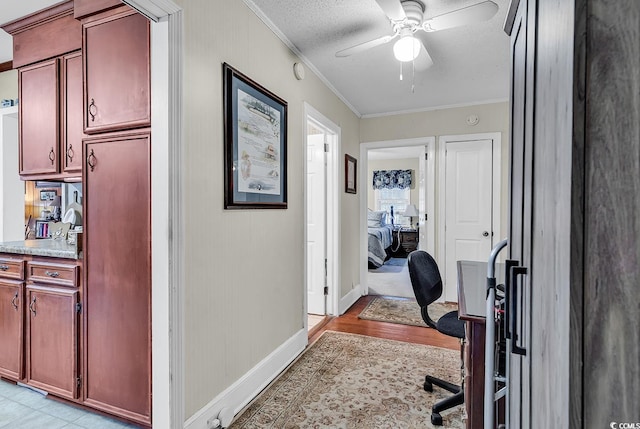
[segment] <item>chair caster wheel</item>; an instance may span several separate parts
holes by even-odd
[[[433,387],[431,382],[427,381],[425,381],[423,386],[424,390],[428,392],[432,392],[433,391]]]
[[[431,423],[436,426],[441,426],[443,425],[443,421],[441,415],[437,413],[432,413],[431,416]]]

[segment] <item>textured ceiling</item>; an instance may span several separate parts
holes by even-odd
[[[391,42],[345,58],[337,58],[334,53],[348,47],[393,33],[390,22],[375,0],[244,0],[264,21],[270,21],[302,55],[358,113],[365,116],[504,100],[508,99],[509,59],[509,40],[502,27],[508,4],[508,0],[492,0],[499,5],[499,12],[491,20],[467,26],[430,33],[419,32],[435,64],[429,69],[415,72],[412,80],[412,68],[409,62],[404,65],[404,80],[400,81],[400,63],[393,56]],[[481,0],[423,0],[426,6],[425,19],[453,10],[475,4]]]

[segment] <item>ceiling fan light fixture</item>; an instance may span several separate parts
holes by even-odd
[[[403,62],[409,62],[414,60],[419,55],[421,46],[420,41],[411,35],[402,36],[394,45],[393,48],[394,55],[397,60]]]

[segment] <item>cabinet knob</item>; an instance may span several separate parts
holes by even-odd
[[[31,303],[29,304],[29,308],[35,318],[36,315],[36,310],[35,306],[36,302],[36,298],[35,295],[32,299]]]
[[[87,158],[87,163],[93,172],[96,165],[96,162],[97,160],[94,153],[94,150],[92,149],[88,157]]]
[[[19,295],[20,294],[16,291],[14,296],[11,302],[11,303],[15,310],[18,310],[17,300]]]
[[[49,158],[51,162],[52,166],[54,164],[55,158],[55,154],[54,149],[52,146],[51,149],[49,153]]]
[[[0,265],[0,270],[3,271],[7,271],[9,268],[9,266],[7,265],[2,264],[4,265]]]
[[[95,101],[92,97],[90,104],[88,108],[88,112],[91,117],[91,122],[95,121],[95,118],[97,114],[97,106],[95,105]]]
[[[57,278],[59,275],[60,274],[56,271],[50,272],[52,271],[45,271],[45,274],[53,278]]]

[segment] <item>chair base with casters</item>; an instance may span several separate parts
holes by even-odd
[[[433,425],[440,426],[443,424],[442,417],[439,413],[464,403],[464,390],[462,386],[459,386],[443,380],[428,375],[425,378],[424,391],[433,392],[433,384],[448,391],[455,394],[434,404],[432,408],[431,421]],[[459,338],[463,340],[465,336],[465,329],[464,322],[458,319],[458,311],[452,311],[442,316],[436,324],[436,329],[440,332],[446,335]]]

